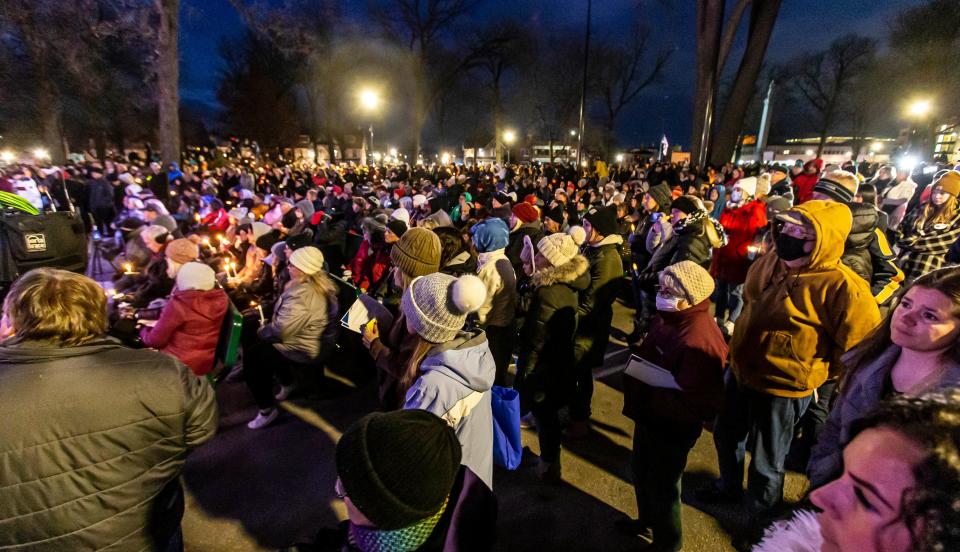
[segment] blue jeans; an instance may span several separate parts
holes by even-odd
[[[743,303],[742,295],[743,291],[743,284],[732,284],[716,280],[715,303],[715,318],[722,323],[725,319],[734,324],[742,311]]]
[[[785,469],[784,464],[794,433],[794,429],[812,400],[812,395],[800,398],[784,398],[740,387],[730,369],[725,376],[725,405],[716,422],[714,437],[721,477],[721,490],[730,494],[739,494],[742,489],[746,446],[750,447],[752,458],[748,473],[747,505],[751,512],[757,514],[766,512],[782,500]]]

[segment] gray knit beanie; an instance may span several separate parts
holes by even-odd
[[[433,273],[428,275],[415,278],[403,295],[401,302],[401,309],[414,331],[424,339],[432,343],[444,343],[454,338],[464,325],[468,314],[479,309],[486,299],[486,287],[478,277],[471,275],[465,275],[458,278],[442,273]]]

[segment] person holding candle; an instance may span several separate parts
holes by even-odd
[[[222,323],[228,307],[228,299],[224,289],[215,287],[215,273],[207,265],[197,262],[189,262],[181,266],[176,275],[176,285],[168,302],[155,325],[143,327],[139,334],[145,346],[156,349],[175,357],[185,364],[198,376],[204,376],[213,368],[216,347]]]
[[[335,285],[323,269],[324,259],[319,249],[309,246],[295,250],[291,255],[288,268],[291,280],[276,304],[271,320],[257,330],[257,340],[249,347],[245,347],[243,369],[245,380],[258,405],[259,413],[247,426],[251,429],[259,429],[273,422],[278,415],[276,401],[286,399],[294,388],[294,374],[298,371],[309,373],[322,370],[322,363],[334,348],[339,329],[337,321],[338,304]],[[274,395],[273,388],[274,376],[280,381],[280,390]]]

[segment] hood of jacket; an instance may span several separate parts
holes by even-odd
[[[95,354],[107,350],[124,347],[119,341],[108,337],[99,338],[78,346],[63,346],[47,340],[27,340],[15,337],[11,337],[0,342],[0,364],[19,364],[40,363]]]
[[[605,237],[597,243],[589,244],[590,247],[598,248],[607,245],[619,245],[623,243],[623,237],[619,234],[612,234]]]
[[[532,276],[532,281],[536,287],[544,287],[556,284],[565,284],[578,291],[586,290],[590,285],[589,262],[584,256],[578,254],[565,264],[556,267],[550,266],[539,271]]]
[[[867,247],[873,238],[875,229],[877,228],[879,220],[879,213],[876,208],[869,204],[861,203],[850,203],[848,206],[852,214],[852,225],[847,242],[848,246],[858,249],[863,249]]]
[[[816,270],[830,268],[839,263],[844,251],[844,246],[852,226],[852,216],[851,211],[845,204],[828,201],[812,200],[795,207],[790,210],[800,214],[813,226],[816,233],[815,245],[807,268]]]
[[[484,331],[471,332],[462,332],[451,341],[434,347],[423,361],[420,367],[422,372],[435,371],[441,373],[455,381],[475,391],[485,392],[491,388],[495,378],[496,368],[493,357],[489,349]]]
[[[217,319],[221,319],[228,302],[228,297],[224,290],[220,288],[215,288],[207,291],[197,290],[180,291],[176,290],[172,295],[171,300],[176,302],[193,312],[199,316],[209,320]]]

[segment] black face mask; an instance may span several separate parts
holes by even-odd
[[[809,255],[810,253],[804,251],[804,246],[808,240],[788,235],[784,233],[781,233],[776,236],[776,248],[778,256],[783,260],[790,261],[800,259]]]

